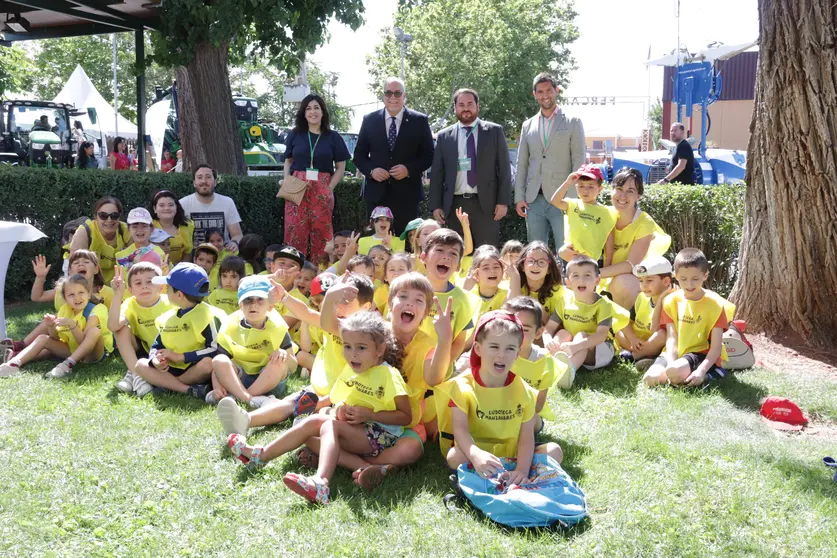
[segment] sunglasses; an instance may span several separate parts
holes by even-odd
[[[387,90],[384,92],[384,96],[387,98],[393,97],[397,98],[401,98],[403,94],[403,92],[399,90],[395,91],[391,91]]]
[[[120,213],[118,212],[106,213],[108,212],[98,212],[97,215],[98,218],[103,221],[107,221],[109,219],[113,221],[118,221],[120,218]]]

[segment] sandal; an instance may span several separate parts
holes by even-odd
[[[307,447],[303,447],[295,454],[301,466],[310,469],[317,469],[319,460],[319,456]]]
[[[240,434],[234,433],[229,435],[227,443],[233,455],[243,464],[251,468],[259,468],[263,467],[267,464],[261,460],[260,456],[264,451],[264,447],[258,446],[254,447],[249,458],[243,454],[243,450],[246,445],[246,438]]]
[[[329,488],[327,484],[315,481],[313,477],[308,477],[294,473],[287,473],[283,478],[284,484],[293,492],[303,497],[311,503],[329,504]]]
[[[355,480],[356,483],[366,490],[370,491],[382,484],[385,478],[398,470],[396,466],[388,464],[386,465],[371,465],[365,468],[361,469]]]

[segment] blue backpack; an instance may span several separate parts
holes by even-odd
[[[458,497],[464,498],[469,504],[497,523],[510,527],[547,527],[557,523],[565,527],[573,526],[583,520],[588,514],[585,495],[580,488],[555,460],[546,455],[537,454],[533,458],[529,476],[530,481],[520,486],[507,487],[499,475],[489,479],[481,478],[470,463],[462,464],[451,477],[456,493],[445,497],[446,504]],[[515,460],[502,458],[505,470],[514,470],[516,466]]]

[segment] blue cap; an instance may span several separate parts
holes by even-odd
[[[246,276],[239,282],[238,293],[238,297],[239,303],[248,298],[259,298],[268,299],[270,290],[272,286],[270,282],[265,276]]]
[[[172,269],[167,276],[158,276],[152,278],[152,283],[157,284],[166,284],[179,291],[191,296],[202,297],[209,295],[209,281],[206,273],[204,269],[195,264],[187,262],[180,262]]]

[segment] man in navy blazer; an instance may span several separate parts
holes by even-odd
[[[394,217],[392,231],[396,236],[403,231],[408,222],[419,216],[419,204],[424,198],[421,175],[432,164],[434,148],[432,135],[427,116],[405,107],[406,92],[404,84],[399,78],[391,77],[385,81],[383,102],[386,108],[365,115],[362,123],[354,153],[354,165],[367,178],[363,194],[369,215],[375,206],[386,206],[392,210]]]

